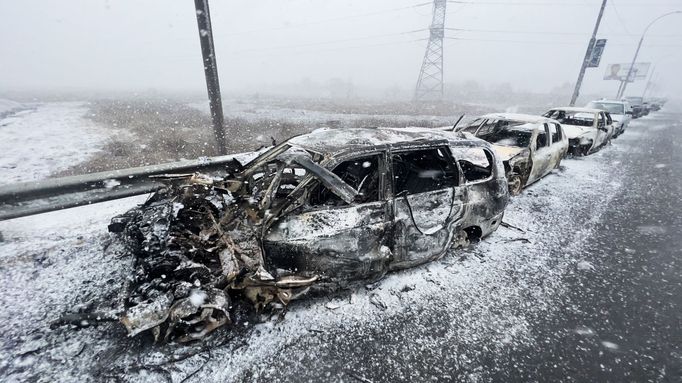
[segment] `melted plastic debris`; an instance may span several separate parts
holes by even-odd
[[[112,219],[109,230],[121,234],[130,254],[135,257],[135,272],[127,292],[125,311],[120,319],[131,336],[150,331],[156,341],[176,340],[183,342],[200,339],[217,328],[233,323],[233,318],[242,316],[234,311],[247,306],[240,303],[248,302],[254,314],[269,317],[275,314],[283,315],[289,302],[305,293],[317,277],[282,276],[278,280],[265,270],[260,239],[264,218],[259,208],[259,200],[251,195],[230,192],[222,180],[214,180],[204,175],[169,175],[163,179],[169,185],[155,194],[145,204]]]

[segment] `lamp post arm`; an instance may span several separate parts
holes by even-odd
[[[682,13],[682,11],[674,11],[666,13],[656,18],[650,22],[644,30],[640,39],[627,74],[622,87],[617,97],[617,98],[621,98],[624,94],[628,83],[633,72],[635,63],[637,58],[645,36],[650,27],[656,22],[661,19],[669,15],[678,14]]]

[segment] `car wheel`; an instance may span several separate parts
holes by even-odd
[[[520,194],[523,188],[522,178],[518,174],[514,174],[509,176],[508,181],[508,189],[511,196],[516,196]]]

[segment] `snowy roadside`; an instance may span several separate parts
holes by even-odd
[[[381,336],[405,338],[404,355],[417,358],[421,348],[439,349],[454,345],[459,352],[442,356],[441,362],[473,370],[484,347],[503,354],[511,349],[533,346],[529,328],[535,317],[553,314],[557,297],[563,294],[562,275],[575,271],[581,260],[574,258],[610,200],[621,186],[614,158],[622,154],[625,146],[616,144],[595,155],[582,159],[564,161],[565,169],[552,174],[512,201],[504,221],[524,229],[525,233],[503,227],[486,240],[468,250],[454,252],[441,260],[412,270],[391,274],[372,289],[360,287],[351,293],[296,302],[283,322],[258,324],[230,341],[230,330],[220,331],[205,343],[188,346],[147,344],[141,339],[127,339],[121,325],[115,322],[78,330],[66,327],[49,330],[50,323],[79,304],[119,299],[129,268],[129,259],[107,248],[109,242],[105,227],[110,217],[140,202],[144,197],[75,209],[0,223],[7,242],[0,244],[1,283],[8,288],[1,298],[0,329],[3,333],[0,374],[19,380],[40,377],[65,381],[99,380],[106,378],[130,381],[179,381],[193,373],[196,381],[229,381],[285,379],[320,380],[322,372],[312,368],[319,360],[335,360],[342,353],[345,364],[356,365],[361,375],[363,362],[379,363],[377,354],[368,356],[368,360],[347,360],[357,347],[381,347]],[[394,357],[380,361],[397,372],[391,377],[421,380],[426,378],[404,370],[402,358]],[[340,379],[345,367],[339,365],[335,376]]]
[[[311,381],[348,379],[350,372],[374,381],[410,380],[423,381],[439,374],[446,380],[448,370],[471,370],[472,379],[481,374],[476,368],[482,354],[490,351],[501,356],[513,349],[537,347],[530,331],[535,318],[554,314],[557,300],[563,293],[562,275],[578,271],[585,262],[576,257],[611,199],[621,187],[618,173],[609,171],[617,166],[606,161],[622,149],[614,146],[587,158],[565,161],[563,171],[550,175],[513,200],[505,214],[505,222],[523,229],[525,233],[502,227],[488,239],[468,250],[454,252],[442,260],[414,269],[390,275],[374,289],[362,288],[348,296],[304,302],[292,309],[284,322],[258,325],[240,349],[224,348],[211,351],[211,358],[187,361],[173,366],[189,373],[201,368],[193,381],[257,381],[290,380]],[[389,374],[383,377],[367,376],[378,363]],[[422,357],[422,349],[439,355],[430,366]],[[422,369],[412,368],[405,360],[420,364]],[[326,368],[313,368],[323,360]]]
[[[0,98],[0,118],[3,118],[10,113],[14,111],[24,107],[21,103],[16,102],[12,100],[4,99]]]
[[[85,102],[54,102],[28,105],[20,108],[15,102],[12,111],[8,111],[6,116],[0,120],[0,185],[44,179],[55,173],[65,170],[86,160],[98,152],[112,132],[85,118],[88,108]]]
[[[383,121],[398,125],[412,124],[416,121],[433,125],[444,126],[454,124],[460,115],[443,116],[425,115],[411,115],[351,113],[343,113],[281,107],[275,107],[268,105],[263,105],[240,102],[224,102],[224,117],[243,119],[249,122],[257,123],[264,120],[269,120],[295,124],[302,124],[313,127],[327,126],[336,127],[343,127],[354,122],[373,121]],[[207,102],[191,102],[189,106],[209,115],[209,108]]]

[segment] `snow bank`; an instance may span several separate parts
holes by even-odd
[[[11,100],[5,99],[0,99],[0,117],[15,109],[19,108],[23,105],[19,103]]]
[[[0,185],[42,179],[84,161],[95,153],[99,151],[109,134],[106,130],[84,117],[87,111],[87,104],[79,102],[58,102],[41,104],[32,108],[11,113],[0,121]]]

